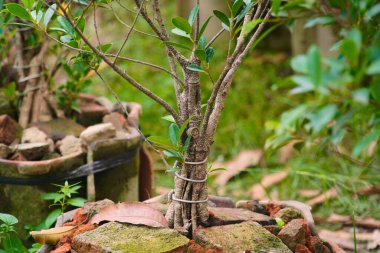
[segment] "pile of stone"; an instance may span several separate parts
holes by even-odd
[[[112,138],[128,138],[129,134],[127,120],[121,113],[115,111],[106,115],[102,118],[103,123],[93,125],[86,128],[70,120],[64,119],[58,119],[51,122],[41,123],[36,124],[23,130],[16,121],[7,115],[0,115],[0,159],[5,159],[17,161],[36,161],[53,159],[59,157],[73,154],[86,152],[88,146],[95,142]]]

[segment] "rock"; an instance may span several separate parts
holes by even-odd
[[[103,97],[97,97],[95,100],[97,103],[105,107],[110,113],[113,109],[114,105],[115,104],[108,99],[109,98]]]
[[[282,206],[280,204],[272,202],[270,202],[266,204],[266,212],[270,215],[268,216],[274,217],[274,216],[278,211],[282,209]]]
[[[209,195],[209,201],[210,201],[215,204],[216,207],[222,207],[233,208],[235,207],[235,203],[231,198],[227,197],[223,197],[211,195]]]
[[[59,150],[63,157],[64,156],[75,153],[82,152],[83,152],[82,143],[81,139],[78,138],[72,135],[69,135],[64,138],[61,140],[58,150],[59,148]]]
[[[305,245],[301,244],[297,244],[295,248],[295,253],[312,253]]]
[[[11,150],[7,145],[0,143],[0,159],[6,159],[9,155],[11,152]]]
[[[34,123],[33,126],[37,127],[38,128],[42,131],[50,138],[56,141],[63,139],[64,137],[68,135],[72,135],[76,137],[79,137],[81,132],[85,130],[85,128],[81,125],[72,120],[63,118],[59,118],[51,121]]]
[[[276,218],[280,218],[286,223],[287,223],[294,219],[298,219],[303,218],[303,216],[300,210],[292,207],[287,207],[278,211],[274,216]]]
[[[126,124],[127,120],[121,113],[117,112],[111,112],[113,113],[104,116],[103,119],[103,123],[110,123],[119,131],[125,129]]]
[[[75,236],[72,242],[72,248],[78,253],[124,253],[137,252],[142,253],[147,252],[153,252],[157,253],[166,252],[182,252],[186,250],[189,240],[172,229],[154,228],[143,226],[138,226],[125,224],[121,224],[116,222],[111,222],[103,225],[94,230]]]
[[[5,143],[3,144],[9,145],[13,143],[19,136],[21,132],[22,128],[20,126],[17,122],[7,115],[1,115],[0,118],[0,143]]]
[[[226,208],[210,207],[209,210],[211,217],[211,225],[220,225],[233,224],[238,223],[244,221],[253,221],[258,223],[262,225],[275,225],[277,224],[274,218],[269,217],[269,216],[249,211],[249,210],[237,208]]]
[[[268,226],[264,226],[265,230],[266,229],[273,234],[277,236],[280,231],[281,231],[282,227],[281,227],[277,225],[270,225]]]
[[[77,119],[77,121],[81,124],[85,126],[89,126],[102,122],[103,117],[109,113],[108,109],[105,107],[96,103],[97,102],[92,102],[90,103],[81,104],[80,107],[80,114],[76,115]]]
[[[319,237],[315,236],[311,236],[307,241],[307,245],[311,252],[316,253],[331,253],[329,249],[327,248]]]
[[[47,143],[22,143],[24,144],[19,144],[15,147],[17,152],[21,153],[26,159],[30,161],[33,160],[37,160],[41,158],[46,154],[49,152],[49,144]]]
[[[292,252],[282,243],[280,239],[273,235],[256,222],[242,222],[244,223],[204,228],[200,228],[196,229],[193,236],[195,241],[203,247],[214,249],[218,252],[238,253],[245,252],[288,253]]]
[[[32,127],[25,129],[23,132],[21,142],[24,143],[47,143],[49,138],[48,137],[45,133],[36,127]]]
[[[130,135],[128,132],[124,131],[116,131],[116,135],[115,138],[124,139],[128,138]]]
[[[102,123],[104,124],[100,124],[94,125],[89,127],[81,133],[80,137],[82,141],[83,141],[85,145],[89,145],[94,142],[97,141],[111,138],[115,137],[116,133],[115,127],[110,123]]]
[[[305,220],[301,219],[295,219],[286,224],[283,229],[279,232],[278,236],[283,242],[285,244],[293,251],[295,251],[296,245],[299,244],[303,244],[305,245],[307,237],[310,236],[310,232],[308,231],[307,226]]]
[[[241,200],[236,203],[236,207],[238,208],[242,208],[247,209],[251,211],[263,214],[267,214],[266,210],[265,205],[259,203],[259,201],[255,200],[248,200],[250,201],[245,200]]]

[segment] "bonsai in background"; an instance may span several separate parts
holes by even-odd
[[[29,0],[22,4],[6,4],[7,10],[14,15],[28,21],[28,25],[33,25],[39,33],[79,53],[72,62],[84,62],[98,74],[99,60],[103,60],[106,64],[133,86],[165,108],[174,122],[170,128],[170,139],[159,137],[152,137],[150,141],[176,159],[175,170],[175,187],[170,206],[166,215],[170,226],[185,233],[197,227],[199,223],[207,225],[209,216],[207,205],[208,196],[206,183],[208,171],[207,160],[217,127],[228,93],[231,88],[233,77],[244,58],[274,27],[261,35],[264,27],[271,17],[271,5],[269,1],[236,0],[229,4],[229,14],[214,10],[212,15],[221,21],[222,28],[209,40],[203,35],[212,16],[202,24],[199,17],[199,11],[202,6],[198,0],[187,19],[180,17],[173,17],[170,32],[162,16],[159,1],[135,0],[134,20],[127,31],[121,34],[122,46],[116,49],[109,44],[102,44],[99,38],[96,23],[92,26],[86,25],[86,17],[90,15],[92,10],[113,11],[110,5],[112,1],[81,1],[81,8],[74,8],[75,1],[39,4]],[[122,52],[133,32],[137,32],[134,27],[139,18],[145,20],[154,34],[142,32],[157,40],[157,47],[161,46],[166,53],[170,69],[122,56]],[[175,106],[169,104],[138,81],[117,64],[121,61],[130,61],[157,69],[172,77],[175,97],[177,102]],[[222,33],[229,33],[228,50],[225,66],[218,77],[212,76],[209,71],[213,66],[212,61],[216,51],[212,46],[214,42]],[[202,89],[206,86],[212,86],[212,95],[207,98],[202,97]],[[275,0],[272,7],[277,10],[281,1]],[[201,83],[200,74],[205,76],[205,84]],[[86,33],[92,28],[91,40]]]

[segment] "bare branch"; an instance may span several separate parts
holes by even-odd
[[[208,43],[207,42],[206,48],[210,47],[215,40],[226,30],[223,28],[220,30],[219,31]]]
[[[176,121],[177,122],[179,122],[179,117],[175,110],[165,101],[161,98],[145,87],[143,86],[126,73],[121,70],[117,65],[114,65],[112,61],[105,55],[93,45],[92,44],[82,32],[76,27],[74,27],[74,23],[73,22],[64,8],[59,4],[58,3],[59,8],[63,11],[62,12],[68,21],[74,28],[76,32],[82,39],[84,43],[88,45],[93,52],[101,58],[117,73],[130,83],[133,86],[163,106],[173,117]]]
[[[129,38],[137,21],[143,7],[144,1],[146,0],[142,0],[141,5],[140,4],[139,10],[135,17],[131,27],[127,34],[127,35],[122,45],[118,51],[114,60],[113,64],[115,64],[117,60],[117,59],[120,54],[122,50]]]

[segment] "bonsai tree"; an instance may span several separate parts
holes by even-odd
[[[138,11],[130,10],[135,17],[124,37],[122,46],[113,53],[106,53],[112,47],[108,44],[100,44],[95,20],[92,32],[94,39],[86,35],[89,28],[84,21],[95,8],[109,9],[110,0],[92,0],[90,1],[80,1],[81,8],[70,8],[76,1],[62,2],[44,2],[45,8],[37,9],[37,15],[33,15],[24,6],[16,4],[7,4],[6,8],[14,15],[29,20],[39,32],[45,34],[48,38],[79,53],[73,62],[85,62],[105,81],[100,75],[97,69],[101,60],[134,87],[165,108],[174,122],[170,127],[170,140],[156,136],[149,139],[156,146],[165,150],[167,155],[174,157],[176,161],[174,168],[175,178],[175,188],[171,195],[171,202],[166,215],[171,227],[186,233],[197,228],[198,224],[208,225],[209,216],[207,205],[208,196],[206,183],[208,171],[207,161],[221,114],[224,108],[226,98],[231,88],[233,77],[243,60],[262,38],[272,30],[262,33],[271,16],[272,11],[270,1],[266,0],[239,0],[228,2],[230,12],[226,14],[217,10],[213,10],[213,16],[220,20],[222,27],[208,42],[204,34],[212,15],[201,24],[199,11],[202,6],[198,0],[187,19],[180,17],[173,18],[169,35],[168,26],[164,21],[159,1],[134,0]],[[126,72],[119,65],[119,61],[130,61],[160,70],[172,77],[176,102],[174,107],[133,78],[133,73]],[[121,53],[126,43],[131,37],[132,32],[139,32],[159,40],[166,54],[170,69],[150,63],[122,56]],[[222,33],[229,33],[228,50],[225,66],[217,78],[212,77],[210,70],[215,50],[212,46]],[[200,75],[206,75],[212,87],[211,95],[206,99],[207,103],[202,106],[202,87]],[[140,17],[152,28],[149,33],[135,29],[135,25]],[[280,1],[272,2],[274,10],[278,9]],[[52,23],[60,27],[51,27]]]

